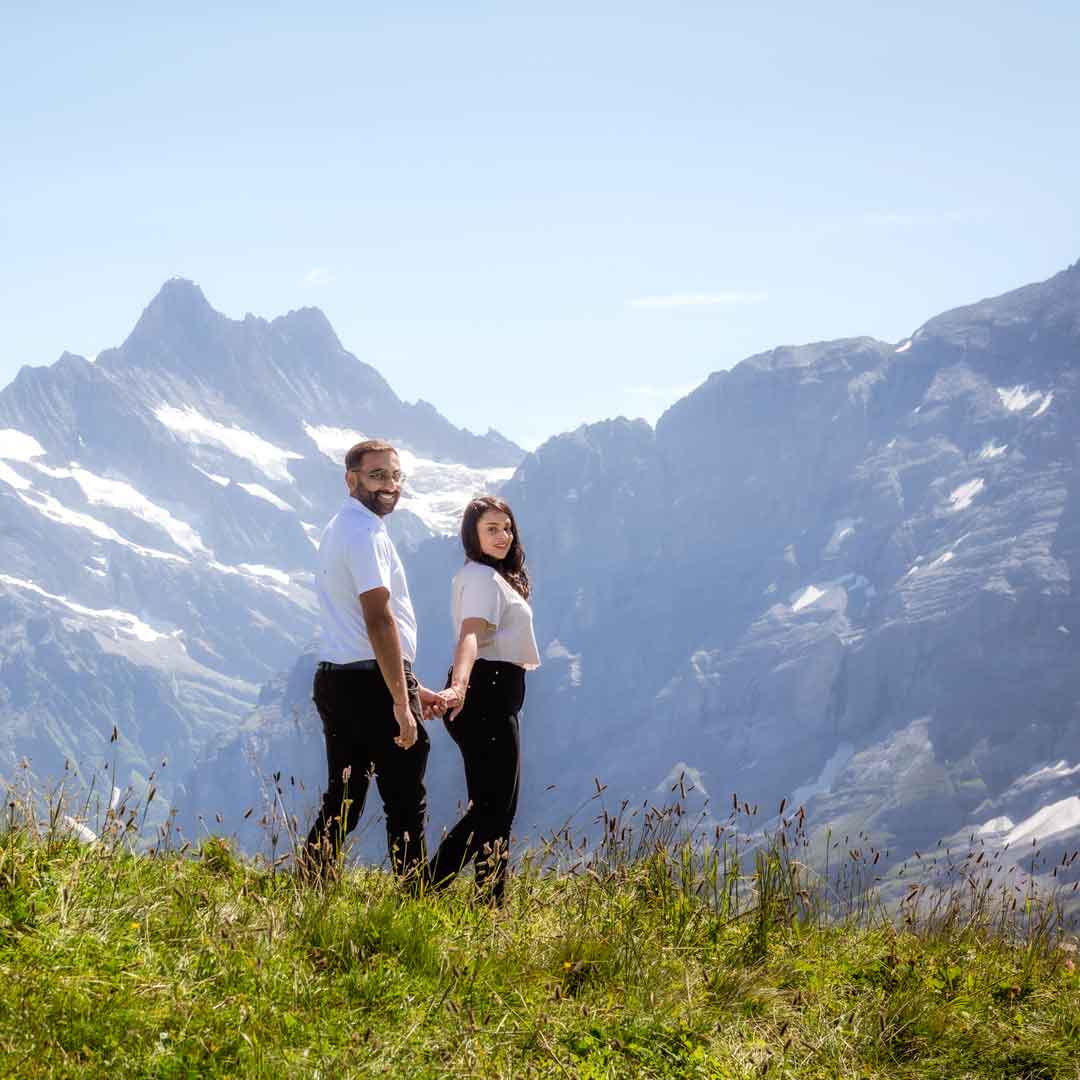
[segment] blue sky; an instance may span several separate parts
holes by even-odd
[[[713,371],[772,346],[864,334],[897,341],[937,312],[1049,276],[1079,258],[1080,5],[980,3],[424,4],[223,4],[202,15],[181,5],[4,5],[0,194],[0,385],[25,364],[51,364],[65,348],[88,356],[121,342],[163,281],[176,274],[197,280],[213,305],[233,317],[321,306],[350,350],[376,366],[405,399],[427,398],[454,422],[481,431],[492,425],[527,446],[584,422],[622,414],[651,419]]]

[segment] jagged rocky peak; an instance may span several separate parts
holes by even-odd
[[[301,307],[273,320],[270,325],[273,330],[287,337],[294,338],[318,348],[342,350],[342,344],[326,315],[318,307]]]
[[[582,425],[573,431],[550,438],[524,459],[519,468],[517,480],[526,485],[539,484],[545,491],[554,492],[560,490],[565,493],[596,485],[607,494],[617,493],[623,481],[640,469],[642,462],[649,461],[648,473],[652,472],[652,460],[655,444],[655,433],[645,420],[620,418]],[[507,491],[516,491],[517,483],[512,481]],[[576,503],[577,493],[570,500]]]
[[[490,442],[494,447],[505,452],[507,460],[516,464],[525,457],[525,452],[515,443],[493,427],[489,427],[487,431],[482,437],[485,441]]]
[[[18,392],[27,392],[30,388],[53,383],[60,377],[84,375],[92,369],[92,363],[83,356],[66,351],[51,365],[22,365],[11,385]]]
[[[100,363],[183,369],[202,366],[220,352],[222,339],[230,324],[226,317],[212,308],[198,285],[188,279],[174,278],[166,282],[143,312],[131,333],[120,348],[99,359]]]
[[[71,370],[82,371],[89,367],[91,362],[84,356],[65,350],[56,362],[56,368],[61,371],[66,370]]]
[[[248,428],[260,427],[280,438],[295,436],[298,415],[327,417],[329,423],[344,424],[341,386],[363,383],[362,395],[384,408],[396,409],[400,406],[388,383],[373,369],[346,352],[323,313],[313,308],[300,309],[270,321],[252,314],[235,321],[212,307],[196,283],[176,277],[162,286],[123,345],[102,355],[98,362],[115,376],[139,370],[155,385],[154,393],[176,396],[180,384],[191,399],[220,398]],[[221,407],[208,402],[208,407],[219,412]]]
[[[193,320],[203,320],[222,317],[210,305],[200,287],[193,281],[179,277],[174,277],[165,282],[145,310],[139,322],[170,321],[188,323]]]

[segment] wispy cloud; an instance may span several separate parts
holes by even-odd
[[[950,209],[908,209],[867,213],[858,219],[865,227],[906,228],[955,224],[980,224],[986,222],[992,215],[985,209],[974,207],[962,207]]]
[[[724,290],[719,292],[705,293],[691,293],[645,296],[630,300],[630,306],[642,308],[673,308],[718,306],[723,307],[736,307],[764,303],[768,297],[767,292],[750,290]]]
[[[332,274],[328,268],[319,266],[309,269],[303,276],[300,283],[307,288],[316,288],[328,285],[332,280]]]

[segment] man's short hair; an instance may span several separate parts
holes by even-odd
[[[386,441],[377,439],[368,439],[355,444],[347,451],[344,461],[346,470],[356,469],[362,466],[363,457],[368,453],[390,451],[397,452],[395,447]]]

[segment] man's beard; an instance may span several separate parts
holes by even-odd
[[[370,491],[365,488],[358,487],[354,494],[355,498],[368,509],[379,517],[386,516],[394,510],[400,498],[400,491],[393,493],[393,502],[384,502],[379,496],[384,493],[374,491]]]

